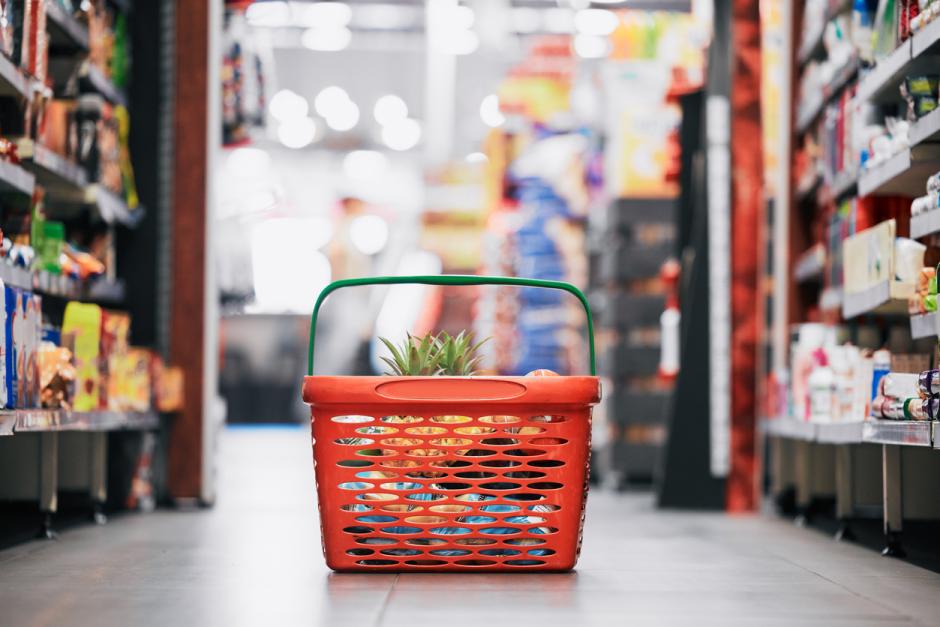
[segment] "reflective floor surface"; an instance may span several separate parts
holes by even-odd
[[[331,573],[323,563],[316,520],[309,434],[305,429],[227,429],[221,443],[218,504],[212,509],[115,517],[104,527],[86,526],[64,531],[57,541],[37,541],[0,552],[0,626],[41,625],[183,625],[473,626],[704,625],[857,625],[940,624],[940,575],[860,547],[837,543],[826,536],[771,517],[663,512],[654,510],[649,497],[593,492],[590,497],[582,559],[576,572],[568,574],[484,574],[344,575]]]

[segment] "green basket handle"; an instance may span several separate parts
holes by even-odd
[[[311,320],[310,339],[308,354],[308,375],[313,375],[314,345],[317,318],[323,301],[334,291],[341,288],[370,285],[412,284],[455,286],[480,285],[506,285],[526,287],[536,287],[566,291],[576,296],[585,309],[587,316],[591,376],[596,376],[595,352],[593,322],[589,303],[584,294],[575,286],[567,282],[511,277],[503,277],[468,275],[436,275],[432,276],[388,276],[339,280],[331,283],[321,291],[316,301]]]

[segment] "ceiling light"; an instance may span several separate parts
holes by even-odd
[[[351,100],[347,99],[341,106],[326,117],[326,124],[333,130],[342,132],[350,130],[355,127],[359,120],[360,114],[358,106]]]
[[[383,127],[381,133],[383,142],[390,148],[397,151],[405,151],[415,147],[421,139],[421,126],[415,119],[405,118],[393,122]]]
[[[486,125],[494,128],[502,125],[505,121],[505,117],[499,109],[499,102],[497,94],[491,94],[483,99],[480,108],[480,114],[481,118]]]
[[[582,58],[589,59],[606,57],[609,53],[610,49],[610,42],[604,37],[585,34],[579,34],[574,39],[574,48],[577,55]]]
[[[541,13],[538,9],[531,7],[516,7],[511,9],[509,17],[512,31],[526,34],[538,32],[542,25]]]
[[[327,26],[323,27],[315,27],[306,29],[301,37],[301,43],[305,48],[315,51],[331,52],[340,51],[348,47],[351,41],[352,36],[352,32],[344,26]]]
[[[566,34],[574,32],[574,14],[571,10],[563,8],[552,8],[544,11],[543,18],[543,22],[545,30],[550,33]]]
[[[309,104],[306,99],[289,89],[283,89],[274,94],[269,103],[269,112],[278,121],[283,122],[290,119],[306,117],[309,111]]]
[[[389,231],[387,222],[379,216],[373,215],[364,215],[356,217],[349,225],[349,238],[354,247],[366,256],[376,254],[384,248],[388,240]]]
[[[574,21],[575,26],[578,32],[589,35],[596,35],[605,36],[611,34],[617,27],[620,21],[616,14],[606,9],[585,9],[579,11],[575,14]]]
[[[352,15],[352,11],[348,4],[341,2],[317,2],[313,3],[301,2],[291,2],[290,5],[293,16],[294,25],[305,27],[313,27],[317,28],[334,26],[339,27],[347,26],[350,22]]]
[[[345,103],[350,102],[350,98],[346,91],[337,86],[329,86],[319,92],[314,101],[314,107],[317,113],[324,118],[328,118],[335,113],[344,107]]]
[[[268,27],[278,27],[287,26],[291,23],[290,16],[290,9],[287,3],[282,1],[272,1],[254,3],[248,6],[245,15],[247,21],[251,26]]]
[[[379,124],[386,125],[402,119],[406,118],[408,114],[408,109],[406,104],[403,99],[396,95],[392,94],[389,94],[379,97],[374,106],[373,113],[375,119]]]
[[[304,117],[288,120],[283,122],[278,126],[277,133],[278,140],[286,147],[294,149],[298,149],[303,148],[310,144],[316,139],[317,131],[316,121],[308,117]]]
[[[365,180],[373,181],[385,174],[388,168],[388,159],[383,153],[371,150],[356,150],[348,153],[343,160],[343,171],[346,177],[352,180],[360,181]]]
[[[423,14],[423,7],[388,4],[357,4],[353,13],[351,23],[355,28],[367,30],[406,30],[420,25]]]

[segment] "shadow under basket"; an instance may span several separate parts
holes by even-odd
[[[599,379],[593,377],[352,377],[309,376],[304,379],[304,400],[311,406],[314,459],[324,552],[328,566],[337,571],[562,571],[574,568],[580,549],[590,456],[591,406],[599,400]]]

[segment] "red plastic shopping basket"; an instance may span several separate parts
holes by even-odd
[[[513,278],[447,275],[430,277],[382,277],[332,282],[320,295],[313,311],[307,373],[302,396],[311,407],[314,461],[325,558],[330,568],[341,571],[559,571],[574,568],[580,549],[590,456],[591,406],[600,400],[600,383],[595,375],[593,329],[588,301],[576,287],[562,282]],[[587,311],[591,376],[523,377],[481,376],[468,377],[312,376],[316,318],[323,300],[339,287],[404,283],[439,285],[493,284],[558,289],[575,294]]]

